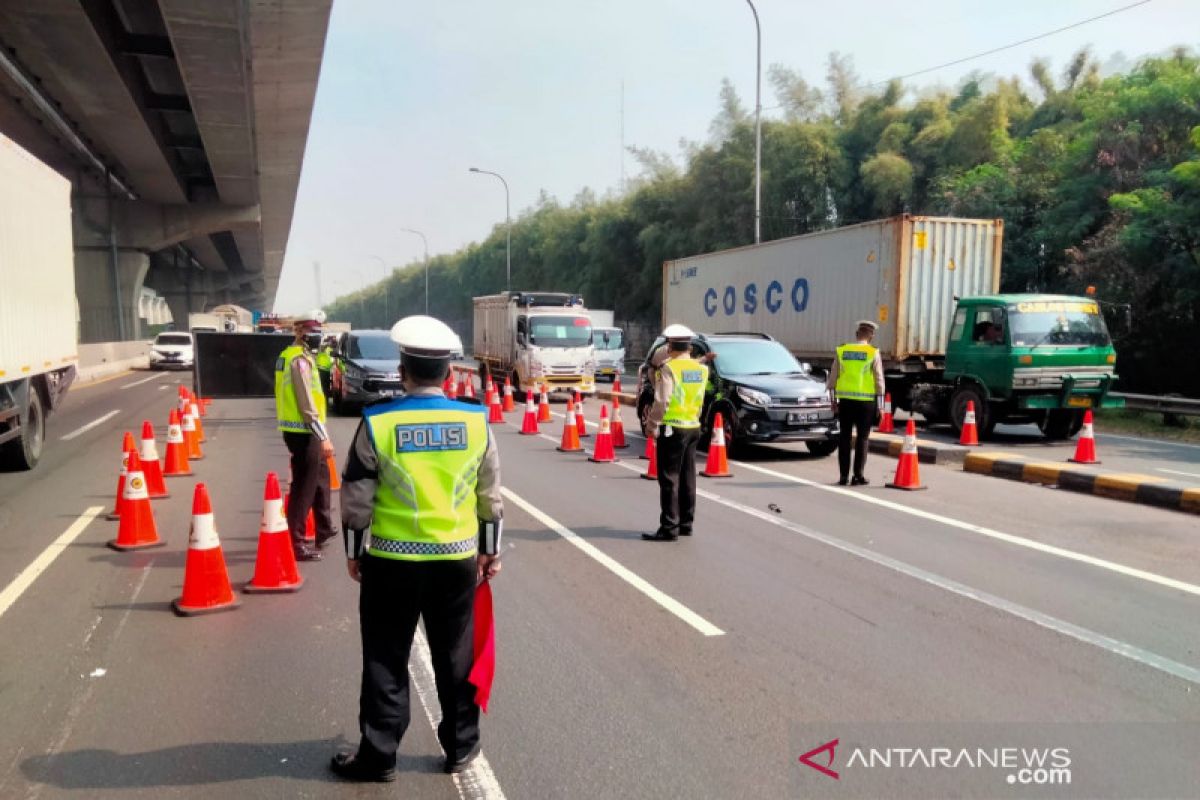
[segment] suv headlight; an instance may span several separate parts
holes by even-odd
[[[762,392],[745,387],[738,386],[737,393],[741,399],[749,404],[765,408],[771,405],[771,400],[770,396]]]

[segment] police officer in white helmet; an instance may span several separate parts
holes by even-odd
[[[396,750],[410,720],[409,653],[419,619],[424,618],[443,717],[437,732],[448,774],[461,771],[479,754],[479,710],[468,677],[473,661],[473,603],[477,581],[498,575],[503,510],[498,452],[481,404],[448,400],[440,389],[454,353],[462,349],[460,338],[443,322],[428,316],[409,316],[392,326],[391,337],[399,346],[404,396],[366,408],[345,467],[341,498],[349,576],[361,584],[359,604],[363,659],[359,722],[361,738],[356,752],[335,754],[330,769],[347,780],[379,782],[395,780]]]

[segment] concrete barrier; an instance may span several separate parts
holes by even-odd
[[[79,360],[77,368],[76,383],[84,384],[133,369],[147,369],[149,365],[149,350],[150,346],[148,341],[131,341],[82,344],[78,347]]]

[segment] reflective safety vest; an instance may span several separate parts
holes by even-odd
[[[291,365],[294,359],[308,357],[303,346],[293,345],[281,352],[275,364],[275,397],[279,430],[289,432],[310,433],[310,429],[300,410],[292,383]],[[313,368],[310,371],[310,392],[320,420],[323,424],[326,419],[326,404],[317,369]]]
[[[837,348],[838,374],[835,389],[836,398],[841,399],[872,401],[876,399],[881,387],[876,387],[872,368],[877,351],[872,345],[863,343],[844,344]]]
[[[659,368],[669,370],[674,380],[674,390],[669,400],[662,420],[662,424],[685,429],[700,427],[700,419],[708,376],[708,367],[691,357],[669,359]]]
[[[317,368],[321,371],[327,372],[331,370],[332,362],[332,356],[330,350],[327,348],[323,348],[318,351],[315,358]]]
[[[384,558],[409,561],[462,560],[476,555],[479,528],[476,492],[478,471],[485,455],[490,433],[484,408],[434,396],[413,396],[366,408],[364,419],[378,458],[378,484],[374,498],[369,554]]]

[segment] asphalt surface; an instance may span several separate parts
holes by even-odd
[[[47,551],[54,560],[0,611],[0,797],[574,797],[578,798],[903,796],[1056,797],[1197,796],[1200,740],[1200,562],[1195,517],[921,465],[928,492],[902,493],[881,487],[895,460],[875,457],[868,465],[872,486],[851,491],[832,485],[837,466],[789,447],[761,448],[733,466],[733,479],[701,480],[696,537],[669,544],[644,543],[638,536],[657,524],[657,486],[640,478],[639,437],[614,465],[555,451],[561,416],[536,436],[518,435],[519,412],[494,429],[502,455],[508,547],[496,586],[499,671],[483,739],[488,770],[456,782],[440,773],[441,755],[420,702],[402,746],[399,787],[341,785],[325,771],[330,753],[356,741],[358,676],[357,592],[334,546],[321,563],[302,565],[307,584],[295,595],[246,597],[232,613],[180,620],[168,608],[180,591],[194,479],[209,486],[231,580],[239,587],[252,573],[265,472],[288,470],[269,400],[217,400],[205,422],[208,441],[194,478],[168,479],[172,497],[153,503],[164,548],[122,555],[105,547],[117,524],[96,518],[65,548],[50,545],[91,507],[111,507],[121,432],[151,418],[161,439],[179,376],[136,373],[75,391],[50,422],[47,452],[36,472],[0,474],[0,593]],[[949,790],[912,771],[888,770],[870,790],[849,779],[834,781],[798,762],[800,754],[863,725],[885,728],[922,724],[953,740],[967,728],[1015,737],[1023,726],[1054,724],[1120,743],[1116,751],[1078,746],[1071,787],[1018,787],[956,772]],[[346,452],[356,421],[347,417],[330,422],[339,454]],[[66,436],[115,410],[118,414],[65,442]],[[415,684],[430,689],[418,659]]]

